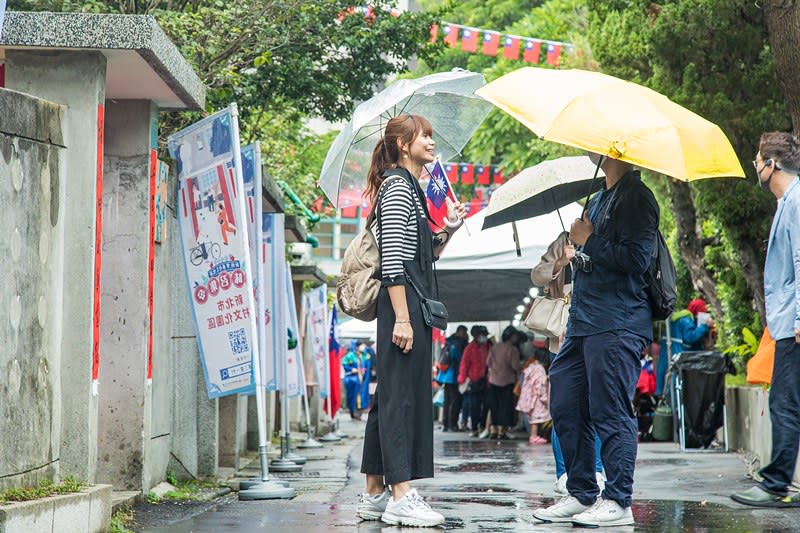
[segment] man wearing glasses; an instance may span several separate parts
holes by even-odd
[[[732,494],[731,498],[739,503],[761,507],[800,507],[800,493],[789,494],[788,489],[792,482],[800,443],[800,182],[797,177],[800,172],[800,141],[790,133],[774,132],[762,134],[754,165],[759,185],[763,190],[770,192],[779,200],[769,236],[764,276],[766,319],[771,336],[776,340],[775,356],[769,400],[770,416],[772,427],[772,445],[771,462],[760,471],[763,480],[757,485],[743,492]]]
[[[659,220],[659,209],[653,194],[641,181],[639,173],[627,162],[604,157],[601,166],[605,174],[605,187],[589,201],[584,217],[572,224],[569,237],[579,250],[573,263],[574,277],[572,302],[565,340],[550,369],[551,389],[551,412],[565,460],[568,495],[554,505],[533,512],[534,518],[546,522],[569,522],[583,527],[621,526],[634,524],[631,508],[633,478],[637,447],[637,422],[632,409],[632,400],[641,370],[640,356],[652,337],[652,312],[645,290],[644,274],[651,265]],[[604,490],[600,493],[595,474],[594,427],[601,440],[601,453],[607,479]]]

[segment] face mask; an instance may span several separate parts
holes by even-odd
[[[760,172],[757,172],[758,185],[763,191],[770,192],[770,183],[774,172],[776,167],[773,162],[769,175],[766,180],[762,180],[760,176],[761,173],[766,166],[762,168]]]
[[[485,336],[480,336],[477,338],[477,342],[480,344],[485,344],[488,340],[489,339]]]

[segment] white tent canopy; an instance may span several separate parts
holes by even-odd
[[[528,294],[531,287],[530,270],[537,264],[549,245],[563,230],[557,212],[516,222],[520,242],[521,256],[517,257],[511,224],[506,224],[481,231],[485,209],[466,220],[470,233],[464,228],[460,229],[436,264],[441,299],[447,306],[451,321],[471,321],[510,320],[516,312],[516,308]],[[573,220],[580,217],[582,207],[578,204],[571,204],[560,209],[561,217],[567,230]]]
[[[337,326],[336,333],[338,339],[359,340],[376,340],[377,320],[367,322],[353,318],[351,318]]]

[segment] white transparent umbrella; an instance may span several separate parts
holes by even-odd
[[[335,207],[342,196],[352,197],[353,193],[363,191],[373,149],[380,138],[388,121],[393,117],[402,113],[421,115],[432,123],[437,152],[445,162],[458,154],[492,108],[492,104],[474,94],[477,89],[486,84],[482,74],[457,69],[450,72],[438,73],[416,79],[400,79],[356,108],[351,119],[337,136],[328,152],[320,174],[319,185]]]

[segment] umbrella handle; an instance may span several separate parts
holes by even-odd
[[[581,219],[583,219],[588,207],[588,202],[593,190],[594,184],[597,179],[601,165],[605,157],[606,156],[602,155],[601,156],[597,163],[592,181],[588,192],[586,198],[581,215]]]

